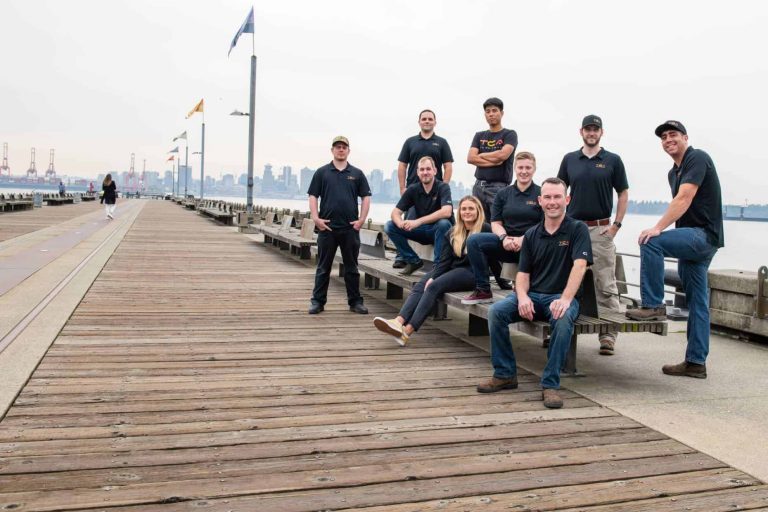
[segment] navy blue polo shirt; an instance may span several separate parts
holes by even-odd
[[[358,220],[358,197],[370,196],[371,192],[367,179],[361,170],[349,164],[342,170],[337,170],[332,162],[315,170],[307,194],[320,198],[319,215],[321,219],[330,219],[330,226],[332,230],[339,230],[352,227],[350,223]]]
[[[419,182],[417,174],[418,162],[422,157],[427,156],[431,157],[434,161],[437,169],[437,179],[443,181],[443,163],[453,162],[453,156],[448,142],[443,138],[433,133],[431,137],[426,139],[422,137],[420,132],[419,134],[408,138],[404,143],[398,158],[399,162],[408,164],[406,176],[406,186]]]
[[[613,190],[619,193],[629,188],[624,164],[618,155],[601,148],[599,152],[592,158],[587,157],[581,149],[566,154],[563,159],[557,177],[563,180],[570,188],[571,200],[567,208],[567,214],[577,220],[588,221],[610,218],[613,210]]]
[[[713,161],[707,153],[689,146],[685,153],[680,166],[674,165],[668,174],[668,178],[673,198],[677,195],[680,185],[686,183],[696,185],[698,189],[688,209],[676,222],[675,228],[690,227],[696,227],[705,229],[709,243],[718,248],[724,246],[724,238],[721,191],[719,179]]]
[[[497,132],[487,130],[476,133],[471,144],[471,148],[477,148],[480,154],[501,150],[505,144],[510,144],[516,149],[518,145],[518,136],[514,130],[504,128]],[[511,183],[514,175],[513,170],[514,156],[515,152],[514,149],[509,158],[500,165],[489,167],[476,167],[475,176],[476,180],[482,180],[492,182],[498,182]]]
[[[499,191],[495,197],[491,210],[492,214],[491,222],[501,221],[506,231],[508,236],[521,236],[532,226],[543,220],[543,212],[538,202],[538,197],[541,192],[540,187],[532,182],[524,192],[519,190],[516,182],[511,185]]]
[[[525,234],[525,238],[520,251],[519,272],[530,273],[530,291],[539,293],[552,294],[559,294],[563,292],[567,284],[574,260],[585,259],[588,265],[592,264],[592,251],[589,230],[585,224],[566,215],[558,230],[554,234],[550,234],[546,231],[543,221],[528,230]]]
[[[412,206],[415,210],[416,218],[420,218],[433,213],[439,210],[446,205],[453,207],[450,188],[449,184],[439,181],[434,181],[432,188],[428,194],[421,182],[408,186],[395,207],[406,213]],[[454,223],[453,214],[447,219]]]

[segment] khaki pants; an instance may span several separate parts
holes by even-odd
[[[600,234],[607,226],[588,227],[592,244],[593,262],[592,269],[595,283],[597,303],[599,307],[619,312],[620,308],[620,303],[617,295],[618,291],[615,276],[616,247],[612,239],[607,235]],[[610,339],[615,341],[617,337],[617,332],[608,332],[600,335],[600,339]]]

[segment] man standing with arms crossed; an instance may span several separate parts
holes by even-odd
[[[673,199],[664,214],[654,226],[641,232],[639,238],[641,261],[641,308],[627,311],[626,316],[634,320],[660,320],[666,318],[663,283],[664,269],[664,257],[678,258],[678,272],[683,284],[689,309],[687,328],[687,348],[683,363],[662,366],[663,373],[674,376],[685,376],[703,379],[707,377],[706,364],[709,348],[710,325],[707,271],[711,261],[718,249],[724,246],[721,189],[714,163],[707,153],[689,146],[687,132],[682,122],[670,120],[658,126],[654,132],[661,140],[663,150],[673,159],[674,165],[667,175]],[[674,222],[675,229],[663,231]]]
[[[574,219],[580,220],[588,225],[594,260],[593,271],[598,305],[618,313],[620,309],[615,273],[616,248],[613,240],[621,227],[626,212],[628,201],[628,183],[623,162],[619,156],[606,150],[599,145],[603,133],[601,117],[594,115],[588,115],[583,119],[580,131],[584,144],[581,149],[567,154],[563,158],[558,175],[570,188],[571,200],[566,213]],[[618,332],[600,333],[600,355],[613,355]],[[612,223],[610,219],[613,209],[613,195],[614,189],[618,195],[615,219]]]
[[[367,217],[370,205],[371,193],[366,177],[361,170],[349,164],[347,160],[350,151],[348,138],[338,135],[332,142],[332,162],[317,169],[311,181],[308,191],[311,217],[318,231],[317,247],[318,251],[316,277],[309,310],[309,314],[319,314],[324,310],[331,271],[337,248],[340,248],[345,272],[344,278],[350,312],[362,314],[368,313],[359,290],[359,276],[357,261],[360,245],[359,231]],[[358,197],[362,198],[360,213],[358,218]],[[320,198],[320,207],[318,212],[318,198]]]
[[[417,174],[418,168],[418,163],[422,157],[427,156],[431,157],[436,167],[437,172],[436,179],[445,183],[451,181],[453,157],[448,142],[443,138],[435,134],[436,116],[432,110],[426,109],[419,113],[419,124],[420,130],[419,134],[408,138],[404,143],[398,158],[398,166],[397,170],[399,183],[400,195],[402,196],[408,186],[420,182]],[[394,268],[404,268],[407,263],[399,252],[393,265]],[[415,219],[412,209],[407,216],[407,220]]]
[[[544,220],[526,231],[520,254],[519,270],[516,279],[515,291],[490,307],[488,317],[491,345],[491,358],[494,370],[493,378],[476,386],[479,393],[489,393],[518,387],[516,361],[510,339],[509,324],[523,319],[548,321],[551,327],[551,340],[548,347],[548,360],[541,377],[542,397],[546,408],[560,408],[564,404],[557,391],[560,386],[560,375],[571,341],[574,324],[579,314],[578,296],[587,267],[592,261],[588,229],[583,223],[566,216],[566,206],[569,200],[566,184],[557,178],[547,178],[542,184],[538,201],[544,212]]]
[[[475,133],[467,158],[468,163],[476,166],[475,176],[476,181],[473,187],[473,195],[479,199],[483,205],[486,219],[491,219],[492,215],[491,209],[497,192],[512,183],[513,173],[514,152],[518,144],[517,133],[513,130],[503,128],[501,122],[504,114],[502,101],[498,98],[493,97],[486,100],[483,105],[485,117],[490,129]]]

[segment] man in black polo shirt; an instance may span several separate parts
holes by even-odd
[[[615,273],[616,247],[613,240],[621,227],[628,203],[628,182],[623,162],[619,156],[606,150],[600,146],[603,129],[601,117],[594,115],[589,115],[583,118],[580,133],[584,143],[581,149],[567,154],[563,158],[558,175],[570,188],[571,201],[567,209],[567,214],[572,218],[583,221],[589,228],[594,260],[593,271],[598,304],[603,308],[616,312],[620,310]],[[599,334],[600,355],[613,355],[618,332],[613,331]],[[614,189],[617,194],[616,218],[611,222]]]
[[[361,170],[349,164],[347,160],[350,151],[348,138],[339,135],[332,142],[332,162],[319,168],[314,174],[308,190],[311,216],[319,233],[317,243],[318,252],[316,278],[308,314],[317,314],[322,312],[327,299],[327,291],[332,267],[337,248],[340,248],[345,270],[344,278],[350,311],[362,314],[368,313],[359,290],[359,275],[357,265],[360,244],[359,231],[367,217],[370,205],[371,193],[366,177]],[[358,197],[362,198],[360,215],[358,217]],[[318,213],[318,198],[320,198],[320,207]]]
[[[437,175],[437,180],[448,183],[452,175],[453,156],[448,142],[443,138],[435,134],[436,116],[433,111],[426,109],[419,113],[419,124],[420,130],[419,134],[408,138],[403,145],[398,160],[398,166],[397,170],[401,197],[408,186],[419,183],[419,179],[417,173],[419,160],[424,156],[431,156],[435,164]],[[402,255],[398,253],[393,266],[395,268],[402,268],[406,266],[406,262]],[[414,219],[415,212],[411,209],[406,215],[408,219]]]
[[[518,140],[516,132],[502,127],[501,122],[504,114],[502,101],[498,98],[493,97],[486,100],[483,105],[485,117],[490,129],[475,133],[467,158],[468,163],[476,166],[475,175],[476,181],[473,187],[473,195],[479,199],[483,205],[486,219],[490,219],[492,215],[492,205],[497,192],[511,183],[513,176],[513,159]]]
[[[666,319],[663,284],[664,270],[664,257],[678,258],[678,271],[685,291],[689,312],[687,327],[687,348],[683,363],[663,366],[662,371],[667,375],[706,378],[706,359],[708,355],[710,330],[708,286],[708,267],[717,250],[724,246],[721,189],[714,163],[707,153],[689,146],[687,132],[682,122],[670,120],[658,126],[654,132],[661,140],[663,150],[673,159],[674,165],[667,175],[673,199],[664,214],[654,226],[641,232],[639,238],[641,261],[641,308],[627,311],[626,316],[634,320]],[[664,230],[674,222],[676,229]]]
[[[574,323],[579,315],[579,304],[577,298],[587,266],[592,263],[592,253],[588,229],[584,224],[565,215],[565,208],[569,201],[566,184],[557,178],[547,178],[542,184],[538,200],[545,214],[544,220],[526,232],[521,251],[515,291],[490,307],[488,317],[491,345],[491,358],[494,369],[493,378],[477,386],[477,392],[486,393],[517,388],[516,362],[509,335],[509,324],[523,319],[549,321],[551,328],[551,338],[548,348],[548,360],[541,377],[544,405],[548,408],[560,408],[563,404],[557,390],[560,384],[560,372],[570,346]]]
[[[451,194],[449,184],[436,180],[436,165],[430,156],[423,156],[418,163],[418,176],[420,181],[407,188],[391,214],[391,220],[386,223],[384,230],[407,264],[400,273],[408,276],[423,266],[423,262],[408,244],[408,239],[424,245],[434,244],[434,262],[438,259],[445,233],[452,227],[453,221]],[[410,209],[414,207],[416,219],[403,219],[403,213]]]

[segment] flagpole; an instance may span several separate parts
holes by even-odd
[[[201,154],[201,165],[200,178],[201,182],[200,187],[200,199],[202,200],[204,196],[204,170],[205,148],[205,123],[203,120],[202,127],[202,132],[201,143],[202,147]]]
[[[174,196],[176,195],[174,190],[176,187],[176,171],[175,158],[173,159],[172,168],[172,188],[171,192]]]
[[[186,199],[187,195],[188,181],[189,177],[188,158],[188,141],[186,137],[185,138],[185,191],[184,198]]]
[[[248,169],[247,198],[246,209],[249,219],[253,213],[253,197],[254,155],[255,102],[256,70],[257,62],[257,58],[254,53],[251,58],[250,91],[249,129],[248,160]]]

